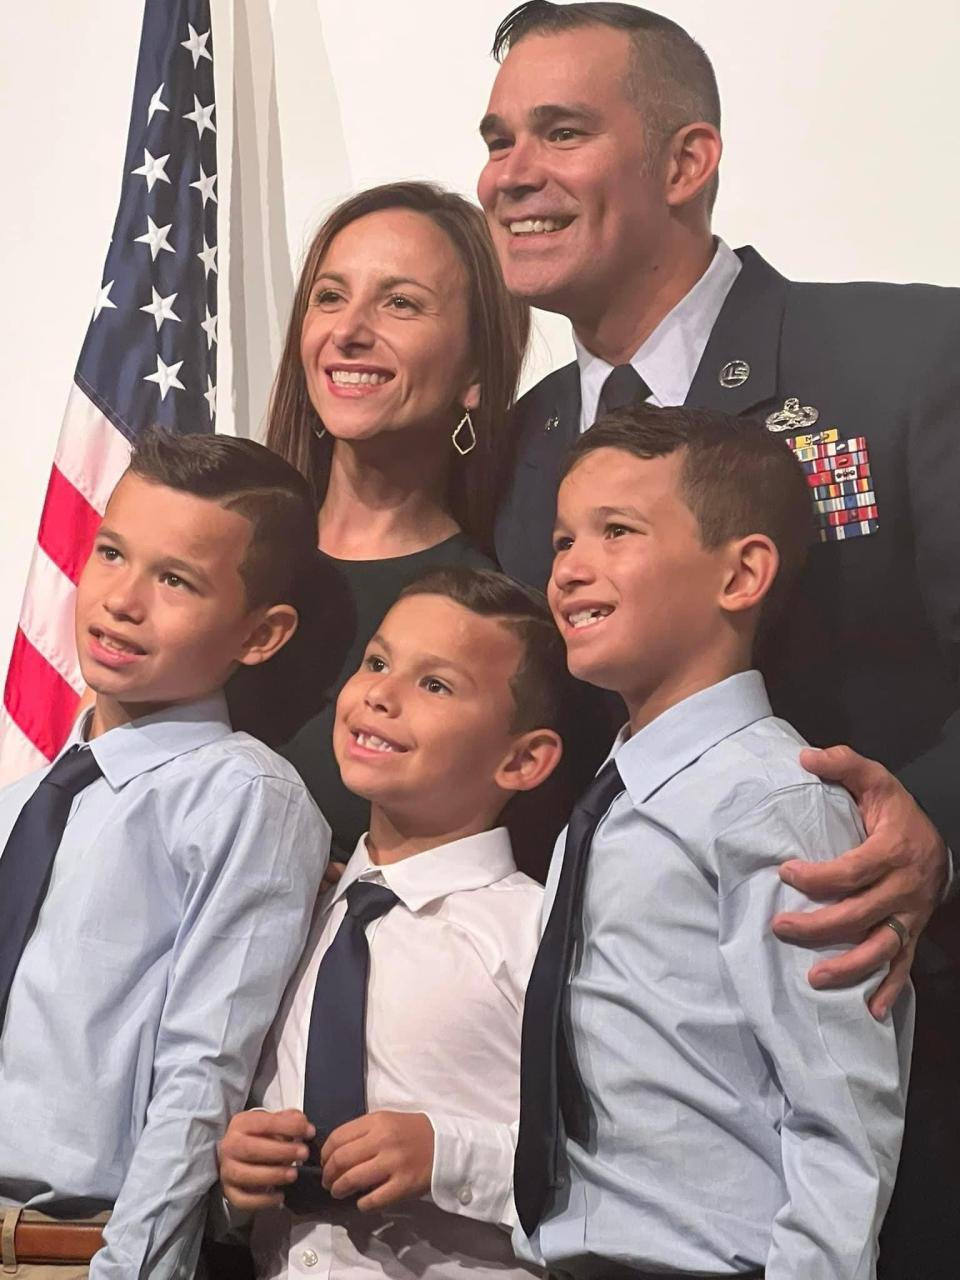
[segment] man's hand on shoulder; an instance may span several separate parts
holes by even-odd
[[[324,1185],[337,1200],[358,1194],[357,1207],[364,1211],[382,1210],[399,1202],[422,1196],[430,1191],[434,1156],[434,1131],[426,1114],[379,1111],[362,1116],[339,1127],[329,1136],[320,1153]]]
[[[250,1211],[281,1206],[284,1201],[284,1188],[296,1180],[299,1166],[310,1156],[307,1144],[315,1135],[315,1129],[303,1112],[292,1109],[278,1112],[252,1110],[239,1113],[231,1120],[224,1138],[218,1145],[219,1173],[224,1196],[234,1208]]]
[[[823,750],[807,749],[800,754],[802,766],[822,779],[843,785],[856,801],[868,836],[861,845],[827,863],[788,861],[779,869],[783,880],[816,901],[840,899],[813,912],[780,913],[772,924],[780,940],[812,947],[848,942],[859,944],[843,955],[813,966],[809,976],[812,986],[823,988],[849,986],[890,964],[890,970],[869,1001],[871,1012],[879,1019],[885,1017],[908,979],[918,937],[941,899],[947,875],[947,849],[935,827],[903,785],[879,763],[861,757],[848,747],[838,746]],[[906,943],[889,921],[892,917],[904,929]]]

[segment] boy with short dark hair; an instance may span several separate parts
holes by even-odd
[[[267,662],[297,626],[296,600],[315,548],[315,516],[305,482],[289,464],[254,442],[222,436],[173,437],[157,430],[143,437],[109,503],[76,592],[76,637],[81,672],[97,696],[54,765],[0,791],[0,1192],[4,1269],[19,1277],[90,1276],[98,1280],[193,1276],[206,1191],[216,1178],[215,1139],[227,1117],[245,1099],[264,1034],[303,945],[329,845],[329,829],[291,767],[258,741],[231,730],[222,688],[234,670]]]
[[[603,769],[575,809],[547,881],[549,913],[528,990],[524,1020],[520,1126],[515,1173],[519,1253],[572,1276],[766,1276],[767,1280],[873,1280],[877,1236],[893,1185],[900,1146],[911,1036],[912,1002],[907,998],[880,1024],[866,1008],[867,982],[852,990],[816,991],[806,982],[807,956],[771,937],[768,923],[776,911],[805,905],[777,872],[788,858],[826,859],[860,843],[862,831],[852,798],[801,769],[799,734],[772,716],[760,673],[751,669],[756,628],[799,567],[812,525],[806,480],[788,448],[758,424],[713,413],[640,407],[610,415],[575,444],[560,488],[549,599],[575,676],[622,695],[630,717]]]
[[[514,1222],[511,1181],[518,1096],[522,1001],[536,943],[543,889],[516,869],[508,835],[497,821],[509,798],[537,787],[553,769],[562,749],[556,729],[566,677],[564,648],[542,596],[493,572],[453,568],[435,571],[408,587],[388,613],[338,700],[333,744],[346,786],[371,802],[370,825],[337,884],[320,902],[305,955],[267,1042],[253,1095],[266,1109],[236,1115],[220,1148],[221,1179],[228,1201],[239,1210],[261,1210],[252,1226],[258,1276],[384,1274],[395,1277],[525,1276],[500,1225]]]

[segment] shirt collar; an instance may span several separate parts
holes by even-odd
[[[728,294],[742,266],[741,261],[723,240],[718,238],[712,260],[704,274],[662,320],[631,358],[631,363],[650,388],[653,403],[662,406],[677,406],[685,402],[711,333]],[[583,424],[588,427],[595,420],[600,392],[612,365],[589,352],[574,335],[577,359],[580,371]]]
[[[665,783],[716,744],[758,720],[771,716],[772,712],[762,676],[757,670],[752,670],[731,676],[677,703],[631,737],[627,737],[627,729],[622,730],[611,751],[633,805],[641,805]]]
[[[115,791],[136,777],[160,766],[180,755],[227,736],[232,732],[226,700],[222,690],[186,704],[171,707],[112,729],[93,740],[89,746],[107,781]],[[78,718],[65,748],[86,741],[92,709],[86,709]]]
[[[382,865],[374,864],[369,857],[365,835],[361,837],[330,899],[330,906],[343,896],[349,886],[366,875],[377,873],[409,911],[415,912],[436,901],[456,892],[486,887],[517,871],[508,831],[502,826],[485,832],[456,840],[394,863]]]

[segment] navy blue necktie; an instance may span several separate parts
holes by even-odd
[[[567,1134],[582,1141],[587,1137],[588,1110],[564,1020],[564,999],[574,948],[580,933],[583,887],[589,851],[596,828],[614,799],[625,789],[614,760],[602,768],[572,812],[566,836],[562,866],[555,897],[531,973],[524,1004],[521,1059],[520,1120],[514,1171],[515,1202],[522,1228],[530,1236],[540,1222],[558,1171],[559,1117],[562,1111]]]
[[[618,409],[631,406],[636,403],[645,401],[651,394],[650,389],[637,371],[629,364],[615,366],[604,382],[599,398],[597,414],[597,420]]]
[[[90,750],[75,745],[54,764],[20,812],[0,857],[0,1030],[3,1024],[11,986],[23,952],[35,926],[47,889],[54,861],[75,796],[103,773]]]
[[[366,1049],[365,1029],[369,967],[369,947],[365,932],[367,924],[387,913],[399,900],[386,886],[357,880],[345,892],[347,911],[333,941],[321,961],[314,993],[307,1047],[303,1110],[316,1129],[315,1149],[318,1153],[329,1134],[341,1125],[366,1113],[365,1069]],[[315,1155],[302,1167],[297,1181],[286,1193],[287,1206],[297,1212],[307,1212],[319,1206],[326,1195],[320,1183],[321,1170]]]

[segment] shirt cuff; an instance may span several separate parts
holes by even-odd
[[[512,1183],[516,1133],[510,1126],[470,1118],[427,1113],[434,1132],[434,1156],[431,1183],[431,1198],[441,1210],[512,1229],[517,1220],[513,1202]]]

